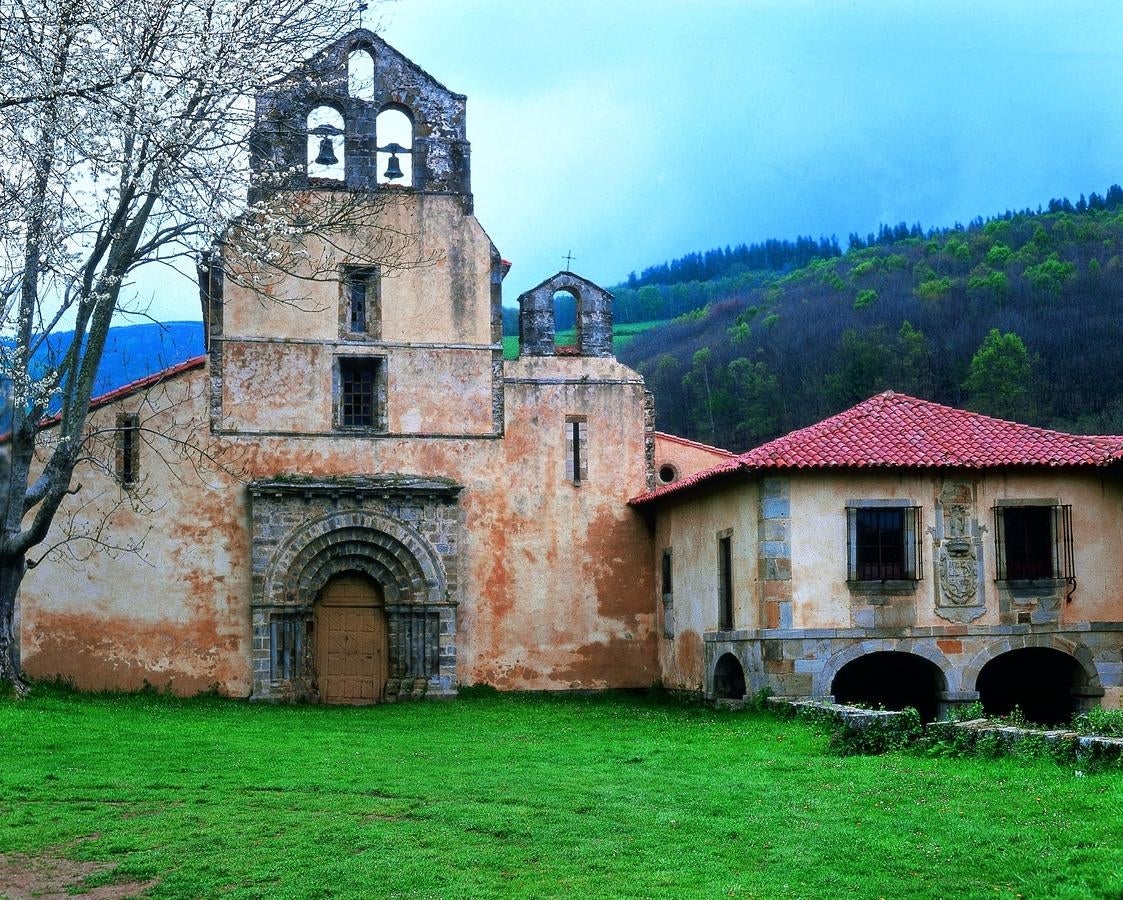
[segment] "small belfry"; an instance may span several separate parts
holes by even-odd
[[[446,88],[371,32],[361,27],[330,46],[283,81],[269,88],[257,97],[255,126],[251,142],[251,165],[255,181],[251,202],[278,190],[374,190],[382,186],[470,197],[469,147],[465,127],[466,98]]]

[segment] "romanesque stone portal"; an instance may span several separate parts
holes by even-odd
[[[254,602],[254,696],[262,698],[288,697],[350,703],[454,693],[456,672],[456,608],[458,601],[459,485],[445,481],[396,475],[323,479],[293,477],[252,483]]]

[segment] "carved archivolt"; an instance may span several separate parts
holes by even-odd
[[[383,587],[387,603],[439,603],[446,600],[446,576],[441,559],[422,535],[403,522],[378,513],[351,510],[331,513],[307,523],[291,535],[278,549],[270,563],[264,581],[261,602],[274,605],[304,604],[311,601],[332,576],[345,572],[365,573]]]

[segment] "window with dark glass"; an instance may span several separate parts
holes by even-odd
[[[1072,578],[1073,558],[1071,519],[1071,506],[1063,505],[1012,504],[995,506],[996,574],[999,581]]]
[[[340,393],[339,402],[339,424],[343,427],[375,427],[377,423],[376,391],[379,361],[367,359],[348,359],[344,358],[339,360]]]
[[[348,266],[343,269],[343,298],[341,317],[344,331],[351,334],[363,334],[377,337],[380,331],[379,284],[377,268]]]
[[[919,580],[921,572],[920,508],[915,506],[879,505],[847,507],[848,523],[848,582],[867,582]]]
[[[139,478],[139,460],[140,434],[139,417],[134,414],[118,414],[116,422],[116,473],[118,481],[123,485],[128,486],[135,485]]]
[[[731,538],[731,534],[718,537],[719,571],[719,630],[731,630],[733,626],[733,576]]]

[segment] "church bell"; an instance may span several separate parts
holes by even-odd
[[[332,137],[324,136],[321,141],[319,153],[314,162],[318,165],[329,166],[337,164],[338,160],[334,152]]]
[[[401,168],[399,160],[396,154],[392,154],[388,162],[387,167],[384,173],[384,177],[391,180],[405,177]]]
[[[382,177],[388,180],[396,180],[404,177],[404,173],[397,155],[399,153],[406,152],[410,152],[410,148],[402,146],[396,142],[392,142],[384,146],[377,148],[378,152],[391,154],[386,169]]]

